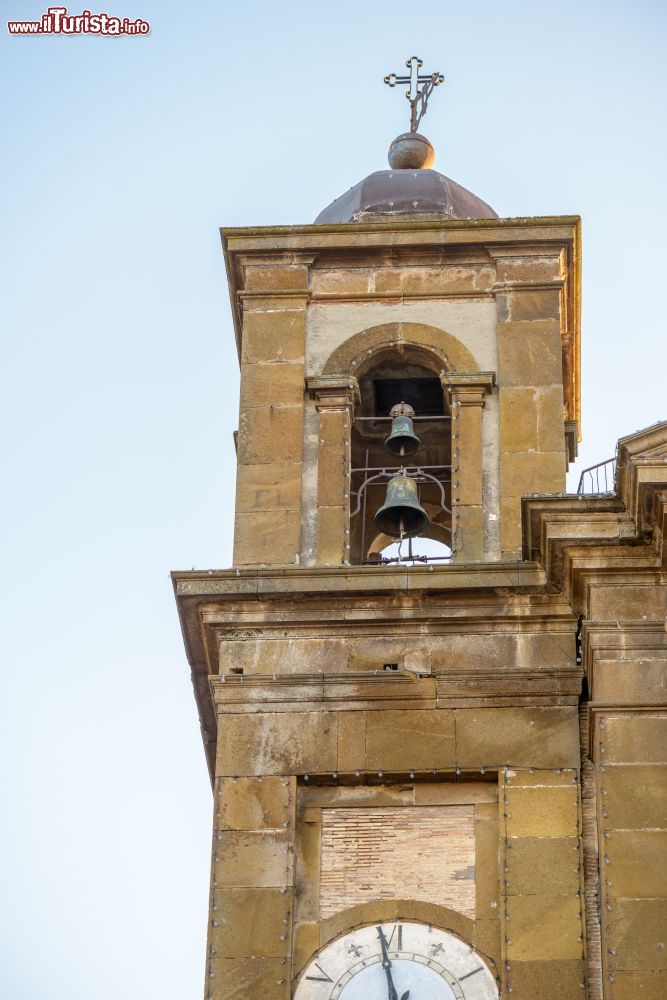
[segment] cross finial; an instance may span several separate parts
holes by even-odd
[[[411,113],[411,120],[410,131],[416,134],[420,122],[426,111],[429,98],[435,87],[444,82],[444,76],[438,72],[423,75],[418,72],[423,64],[418,57],[412,56],[405,62],[410,74],[406,76],[398,76],[392,73],[384,78],[384,82],[394,88],[397,84],[409,86],[405,96],[410,101]]]

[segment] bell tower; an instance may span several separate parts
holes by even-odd
[[[388,996],[390,1000],[477,1000],[602,997],[597,900],[595,788],[583,780],[587,723],[580,720],[583,597],[560,580],[583,513],[602,517],[600,501],[573,502],[562,494],[579,435],[579,333],[580,225],[578,217],[500,219],[485,202],[433,168],[434,147],[416,130],[440,75],[422,75],[420,61],[410,59],[406,77],[388,76],[389,85],[408,85],[412,128],[390,146],[389,168],[371,174],[324,209],[313,224],[221,230],[240,365],[240,396],[234,562],[232,569],[173,574],[213,788],[214,808],[209,934],[204,995],[207,1000],[356,1000]],[[605,525],[621,516],[608,501]]]

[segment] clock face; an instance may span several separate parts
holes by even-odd
[[[453,935],[424,924],[402,921],[395,923],[361,927],[335,940],[321,950],[305,969],[299,980],[293,1000],[498,1000],[498,992],[494,977],[485,962],[465,943]]]

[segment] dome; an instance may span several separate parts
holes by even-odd
[[[498,218],[497,213],[486,203],[471,192],[446,176],[430,168],[433,161],[432,146],[426,138],[416,133],[399,136],[391,145],[389,157],[394,169],[377,171],[369,175],[327,206],[316,218],[315,224],[332,224],[363,221],[468,219],[487,219]]]

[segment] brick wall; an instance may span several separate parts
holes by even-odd
[[[398,808],[339,808],[322,810],[322,839],[320,877],[320,918],[324,919],[346,908],[372,900],[389,899],[413,899],[447,906],[471,918],[475,917],[475,864],[474,805]]]

